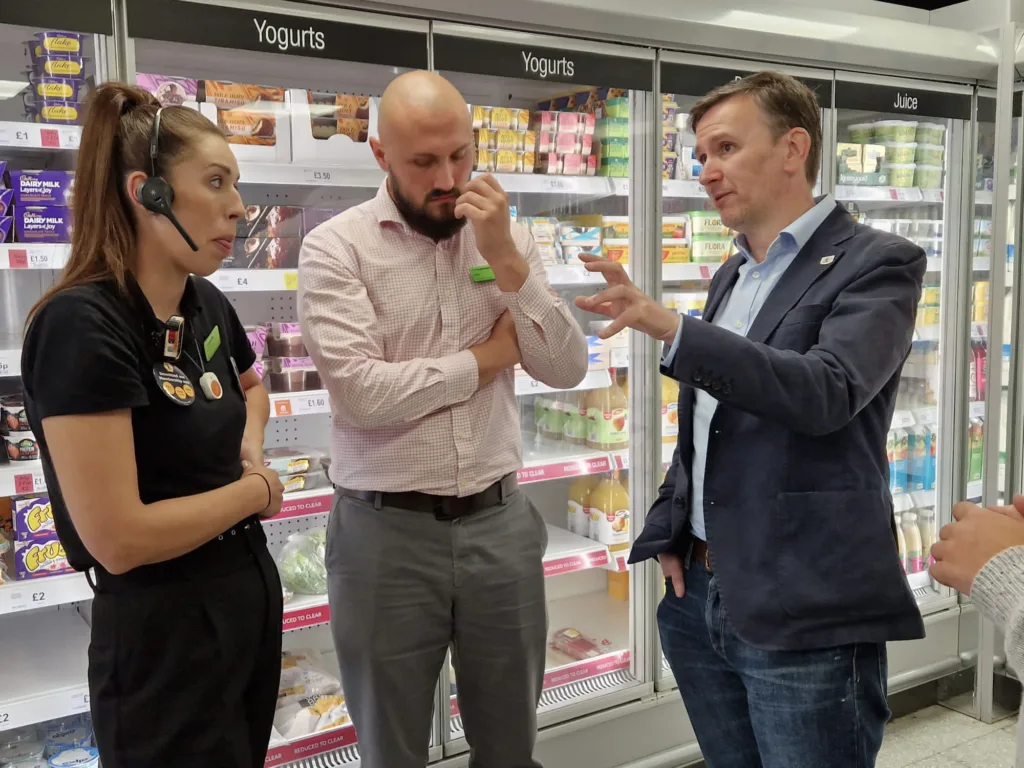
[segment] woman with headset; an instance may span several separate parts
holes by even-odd
[[[255,357],[232,306],[204,277],[215,271],[230,251],[238,218],[244,214],[236,161],[221,131],[198,112],[182,107],[162,107],[149,92],[119,84],[104,84],[89,96],[76,172],[70,261],[61,277],[29,314],[22,359],[26,407],[40,450],[58,534],[73,567],[88,571],[94,591],[89,667],[92,718],[104,768],[254,768],[264,764],[276,703],[280,670],[282,592],[259,519],[279,512],[283,489],[277,475],[263,466],[262,443],[269,412],[269,397],[252,367]]]

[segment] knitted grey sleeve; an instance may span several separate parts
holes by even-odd
[[[971,594],[980,611],[1002,629],[1005,635],[1007,660],[1010,666],[1024,674],[1024,545],[1005,550],[989,560],[975,578]]]
[[[975,578],[971,593],[974,602],[985,617],[991,620],[1004,632],[1007,663],[1020,675],[1024,669],[1024,545],[1005,550],[989,560]],[[1016,768],[1024,768],[1024,718],[1018,728]]]

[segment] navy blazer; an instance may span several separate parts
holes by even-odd
[[[775,287],[744,337],[709,323],[732,289],[744,256],[736,255],[723,265],[711,283],[704,319],[686,317],[674,363],[661,371],[680,382],[679,435],[673,461],[630,556],[631,564],[668,552],[685,555],[691,539],[689,521],[693,442],[694,387],[710,392],[719,403],[710,426],[704,487],[706,528],[713,569],[725,610],[735,632],[750,645],[770,649],[810,649],[850,643],[916,639],[924,636],[923,621],[900,565],[888,472],[886,446],[902,367],[910,350],[926,264],[925,252],[907,240],[857,223],[838,205],[804,246]]]

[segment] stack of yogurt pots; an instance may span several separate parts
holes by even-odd
[[[27,415],[22,397],[17,395],[0,397],[0,441],[5,449],[0,456],[0,463],[28,461],[38,459],[38,448],[35,437],[28,423]]]
[[[906,188],[915,187],[922,189],[941,189],[943,185],[945,128],[944,124],[907,120],[884,120],[871,123],[850,125],[849,132],[851,142],[866,145],[878,145],[885,148],[883,168],[887,175],[889,186]]]

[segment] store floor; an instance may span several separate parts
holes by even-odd
[[[1013,768],[1016,748],[1017,716],[988,725],[941,706],[932,706],[895,720],[888,726],[876,768]]]

